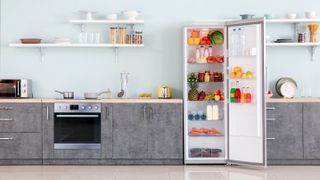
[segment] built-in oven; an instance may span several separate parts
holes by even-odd
[[[54,108],[54,149],[101,149],[101,104],[97,103],[55,103]]]

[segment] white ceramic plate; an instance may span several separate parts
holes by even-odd
[[[283,97],[288,98],[293,98],[295,96],[297,89],[296,85],[293,83],[288,81],[288,82],[283,83],[280,88],[280,91],[283,96]]]

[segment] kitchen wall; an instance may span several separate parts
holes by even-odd
[[[141,0],[129,1],[125,0],[1,0],[1,49],[0,78],[32,78],[34,83],[34,93],[36,97],[59,97],[53,92],[55,89],[76,91],[76,97],[81,97],[84,91],[95,92],[110,88],[115,92],[119,90],[120,72],[125,71],[130,72],[129,89],[129,96],[134,97],[140,92],[152,92],[154,95],[159,84],[170,84],[176,97],[182,97],[182,27],[191,20],[202,19],[236,18],[240,13],[253,13],[260,16],[266,13],[281,16],[286,12],[293,11],[302,12],[306,10],[316,10],[320,16],[320,1],[310,0],[300,1],[280,0],[243,0],[239,1],[229,0],[220,1],[214,0],[203,0],[199,1],[191,0],[163,0],[159,1]],[[94,10],[104,14],[118,12],[125,9],[140,10],[144,13],[139,17],[145,20],[144,30],[145,48],[139,49],[119,49],[119,62],[115,63],[114,53],[113,49],[54,49],[45,49],[45,61],[41,64],[38,49],[9,48],[8,43],[17,42],[20,37],[39,37],[49,40],[55,37],[70,37],[77,41],[79,34],[79,27],[68,23],[69,18],[78,18],[77,10]],[[281,76],[290,76],[297,80],[298,84],[307,88],[312,88],[313,96],[320,96],[320,85],[317,80],[320,66],[320,56],[316,55],[316,60],[311,62],[308,50],[304,48],[274,48],[268,49],[269,79],[273,82]],[[87,32],[96,32],[107,33],[107,27],[101,26],[86,27]],[[270,27],[268,31],[282,32],[286,34],[286,29],[292,30],[292,27]]]

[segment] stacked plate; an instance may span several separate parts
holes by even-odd
[[[277,40],[273,42],[277,43],[292,43],[295,41],[292,39],[277,39]]]
[[[58,44],[70,44],[71,43],[71,39],[62,37],[56,37],[53,41],[53,43]]]
[[[291,78],[287,77],[283,77],[278,80],[275,87],[276,87],[276,92],[281,96],[285,98],[292,98],[296,95],[297,89],[297,83]]]

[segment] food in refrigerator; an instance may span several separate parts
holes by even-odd
[[[220,157],[220,155],[222,151],[221,149],[217,149],[203,148],[193,148],[191,149],[190,150],[190,157]]]
[[[244,70],[240,67],[238,66],[235,66],[229,76],[231,78],[236,78],[249,79],[253,78],[253,74],[252,71],[248,70],[246,71],[242,71]]]
[[[199,96],[198,92],[197,87],[198,89],[198,81],[196,75],[193,73],[192,72],[188,78],[188,84],[190,88],[189,92],[188,93],[188,99],[192,101],[192,100],[194,101],[198,100],[198,94]]]
[[[207,63],[224,63],[224,56],[217,56],[219,55],[213,56],[211,55],[207,57]]]
[[[201,101],[205,100],[206,94],[204,91],[201,91],[198,96],[198,100]]]
[[[222,32],[218,31],[212,31],[214,32],[210,32],[208,35],[212,43],[216,45],[220,45],[224,43],[224,36]]]
[[[200,34],[200,31],[198,30],[194,30],[191,32],[191,36],[188,38],[187,42],[188,40],[188,45],[199,45],[200,41],[200,36],[199,38]]]
[[[193,127],[189,133],[190,136],[220,136],[223,134],[220,131],[215,128],[197,128]]]
[[[212,119],[210,120],[219,120],[219,106],[217,104],[213,104],[212,107]]]

